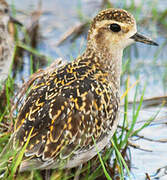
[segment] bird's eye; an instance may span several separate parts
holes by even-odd
[[[110,27],[110,30],[114,31],[112,32],[117,32],[121,31],[121,29],[120,25],[119,25],[115,23],[111,24],[110,23],[109,29]]]
[[[5,7],[4,11],[6,14],[10,11],[6,8]]]

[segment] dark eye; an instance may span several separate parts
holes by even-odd
[[[111,24],[110,23],[109,29],[110,27],[110,30],[114,31],[112,32],[117,32],[121,31],[121,29],[120,25],[119,25],[115,23]]]
[[[4,11],[6,14],[10,11],[6,8],[5,7]]]

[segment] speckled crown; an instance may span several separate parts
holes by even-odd
[[[0,4],[7,6],[8,6],[8,3],[4,0],[0,0]]]
[[[107,9],[102,11],[93,19],[92,26],[94,26],[97,21],[108,20],[114,20],[118,22],[122,22],[121,23],[123,22],[129,24],[134,24],[135,22],[134,18],[131,14],[126,11],[122,9],[109,8],[111,9]]]

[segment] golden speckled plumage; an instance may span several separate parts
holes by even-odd
[[[112,12],[111,9],[107,9],[109,10],[104,10],[99,13],[94,19],[94,22],[106,20],[113,20],[119,22],[130,24],[134,24],[135,22],[135,21],[132,15],[126,11],[121,9],[112,9]],[[94,23],[91,24],[94,25]]]
[[[97,154],[93,139],[94,138],[97,144],[98,150],[102,150],[108,143],[115,131],[118,123],[120,78],[121,70],[122,53],[124,48],[136,41],[144,42],[149,44],[153,43],[152,41],[140,36],[136,32],[136,24],[134,18],[129,13],[124,10],[118,9],[109,9],[101,12],[95,17],[89,30],[87,47],[84,53],[72,62],[60,67],[49,73],[49,71],[33,85],[23,105],[19,111],[18,117],[15,125],[14,142],[19,141],[19,145],[24,146],[32,129],[32,132],[28,146],[26,150],[24,159],[20,167],[20,171],[35,169],[64,168],[72,168],[86,162]],[[110,26],[113,22],[116,29],[112,30]]]
[[[93,56],[88,59],[84,56],[60,68],[37,82],[33,87],[20,111],[15,127],[15,131],[17,131],[16,139],[20,140],[22,146],[26,141],[32,127],[34,127],[33,133],[31,135],[30,142],[26,151],[26,156],[33,155],[40,157],[42,161],[56,159],[61,152],[61,157],[67,156],[74,151],[80,151],[88,149],[92,147],[94,143],[93,142],[92,135],[97,141],[109,131],[110,131],[117,114],[119,101],[118,97],[112,91],[112,87],[107,79],[108,74],[101,69],[99,63],[93,61],[94,57]]]

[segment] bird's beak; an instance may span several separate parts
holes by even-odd
[[[139,42],[140,42],[151,45],[158,46],[158,44],[150,39],[144,36],[137,33],[135,34],[129,38],[136,40],[134,41]]]
[[[16,19],[11,16],[10,17],[10,22],[11,22],[20,26],[23,26],[23,24]]]

